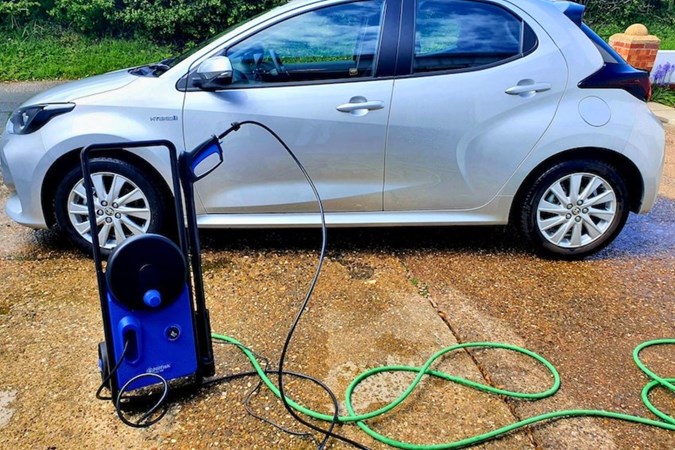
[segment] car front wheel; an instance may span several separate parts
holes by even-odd
[[[573,259],[583,257],[600,250],[613,241],[625,224],[628,214],[628,191],[625,183],[614,167],[601,161],[585,160],[575,160],[559,163],[540,175],[532,185],[525,196],[521,211],[520,226],[523,232],[541,254],[562,258]]]
[[[132,164],[113,158],[99,158],[91,160],[90,165],[94,190],[94,203],[96,215],[96,230],[101,248],[105,256],[126,239],[134,235],[146,233],[159,233],[163,228],[165,220],[165,209],[161,190],[151,182],[149,177]],[[92,235],[89,219],[86,194],[81,169],[77,167],[72,169],[64,178],[57,188],[54,207],[57,226],[77,245],[86,250],[91,249]]]

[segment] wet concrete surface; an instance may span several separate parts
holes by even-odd
[[[421,364],[433,351],[459,341],[489,340],[522,344],[548,357],[561,371],[564,387],[555,398],[539,403],[506,401],[431,380],[399,411],[375,423],[378,430],[419,443],[458,439],[541,412],[565,408],[601,408],[650,416],[639,403],[639,391],[646,380],[631,363],[630,350],[642,340],[674,335],[672,299],[674,273],[672,237],[665,229],[673,226],[669,199],[661,198],[652,216],[631,219],[624,238],[592,260],[570,263],[547,261],[533,256],[501,228],[331,231],[329,257],[315,297],[295,339],[288,367],[318,376],[340,394],[358,372],[377,365],[403,363]],[[0,223],[4,246],[0,262],[3,289],[0,298],[0,392],[5,393],[2,414],[8,422],[0,427],[0,448],[314,448],[310,442],[289,436],[248,416],[242,403],[254,380],[235,381],[204,390],[173,405],[168,416],[150,430],[132,430],[119,423],[109,402],[97,402],[92,395],[99,381],[95,364],[95,346],[102,334],[91,260],[68,248],[55,233],[22,229],[3,217]],[[316,256],[317,236],[309,231],[239,232],[205,232],[204,269],[214,330],[235,336],[273,361],[278,355],[283,337],[311,275]],[[536,427],[488,444],[484,448],[674,448],[673,433],[595,419],[574,419]],[[546,388],[550,377],[528,362],[497,351],[456,354],[442,363],[443,369],[478,380],[486,378],[496,385],[529,390]],[[407,378],[386,376],[356,393],[358,410],[377,407],[401,390]],[[247,369],[247,363],[233,350],[218,345],[216,355],[221,375]],[[292,422],[270,395],[264,392],[252,401],[255,409],[292,428]],[[672,349],[657,349],[645,355],[657,372],[669,376],[675,369]],[[306,403],[328,411],[326,397],[304,385],[291,390]],[[381,448],[350,425],[341,431],[375,448]],[[673,411],[672,397],[656,397],[663,409]],[[653,232],[664,239],[645,237]]]
[[[387,364],[422,364],[430,354],[453,343],[489,340],[523,345],[547,357],[562,372],[562,390],[553,398],[536,403],[492,397],[435,380],[427,380],[411,399],[391,414],[371,423],[379,432],[421,444],[459,439],[547,411],[572,408],[600,408],[653,418],[640,403],[639,392],[647,381],[631,360],[632,347],[647,339],[675,336],[675,128],[668,128],[667,167],[658,203],[650,215],[631,216],[625,230],[612,246],[588,260],[575,262],[550,261],[534,256],[509,230],[499,227],[330,230],[328,258],[314,297],[293,341],[287,368],[308,373],[326,382],[342,400],[347,383],[364,369]],[[206,388],[173,403],[166,418],[148,430],[131,429],[118,422],[112,404],[95,400],[94,393],[100,381],[96,364],[96,345],[103,336],[92,260],[74,250],[54,232],[29,230],[15,224],[0,212],[0,448],[117,448],[222,449],[315,448],[311,441],[284,433],[247,415],[243,402],[256,380],[237,380]],[[275,362],[288,328],[313,273],[319,242],[317,230],[274,231],[203,231],[206,293],[214,331],[232,335]],[[479,447],[490,449],[568,449],[675,449],[675,433],[600,419],[570,419],[536,426]],[[470,351],[445,357],[438,368],[479,381],[486,380],[497,386],[532,391],[547,388],[551,377],[530,362],[501,351]],[[379,407],[402,390],[410,376],[383,375],[361,386],[354,398],[358,411]],[[268,392],[263,390],[250,403],[255,411],[295,430],[300,429]],[[675,349],[666,347],[645,351],[644,359],[658,374],[675,375]],[[230,346],[215,346],[219,375],[248,370],[247,362]],[[324,412],[331,409],[326,396],[307,384],[289,381],[291,395]],[[366,437],[356,426],[343,426],[340,432],[373,448],[387,448]],[[653,400],[665,411],[675,412],[675,398],[658,391]],[[0,204],[4,204],[8,190],[0,186]],[[349,448],[336,442],[330,448]]]

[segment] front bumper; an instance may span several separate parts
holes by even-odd
[[[21,136],[11,135],[4,131],[0,140],[0,170],[2,174],[2,180],[9,191],[9,195],[5,208],[7,215],[14,221],[22,225],[34,228],[48,228],[42,210],[40,191],[44,174],[40,175],[38,168],[45,153],[43,142],[39,133]]]

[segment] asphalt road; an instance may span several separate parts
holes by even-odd
[[[675,128],[668,128],[667,166],[658,203],[650,215],[631,216],[624,232],[612,246],[591,259],[577,262],[548,261],[533,256],[508,230],[493,227],[343,230],[330,230],[328,257],[317,290],[293,342],[288,367],[323,379],[341,398],[349,381],[364,369],[389,364],[421,364],[438,349],[458,342],[495,341],[522,345],[545,356],[560,370],[563,386],[555,397],[535,403],[489,396],[436,380],[426,380],[409,401],[372,425],[381,433],[418,443],[451,441],[548,411],[576,408],[595,408],[653,417],[641,404],[640,391],[647,380],[634,365],[630,351],[643,340],[675,336]],[[291,436],[248,415],[242,402],[255,384],[253,379],[226,382],[177,400],[160,423],[147,430],[128,429],[117,420],[111,403],[93,398],[99,379],[96,366],[96,344],[103,336],[92,261],[71,248],[57,233],[20,228],[0,212],[0,449],[40,448],[196,448],[314,448],[309,440]],[[311,277],[319,244],[317,230],[287,231],[211,231],[203,233],[206,294],[214,330],[234,336],[274,362],[278,356],[285,334]],[[488,449],[675,449],[675,433],[603,419],[568,419],[536,426],[483,445]],[[551,382],[549,375],[531,362],[503,351],[476,351],[453,353],[436,367],[459,375],[509,389],[544,390]],[[395,397],[410,379],[406,374],[383,375],[359,388],[354,399],[358,411],[374,409]],[[662,347],[646,351],[643,359],[661,376],[675,376],[675,348]],[[252,409],[282,424],[298,429],[276,401],[264,390],[251,401]],[[216,346],[219,375],[249,369],[233,348]],[[291,382],[291,395],[312,406],[329,411],[329,402],[309,386]],[[364,436],[356,426],[343,426],[341,432],[373,448],[386,448]],[[655,391],[653,401],[665,411],[675,411],[675,396]],[[15,105],[21,98],[8,98],[0,87],[1,105]],[[9,193],[0,186],[0,206]]]
[[[60,84],[62,82],[31,82],[9,83],[0,83],[0,132],[2,132],[9,116],[17,107],[34,95],[50,87]]]

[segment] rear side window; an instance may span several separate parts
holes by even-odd
[[[531,28],[518,17],[506,9],[491,3],[468,0],[419,0],[417,3],[413,73],[469,69],[493,65],[526,54],[534,49],[537,44],[536,36]]]

